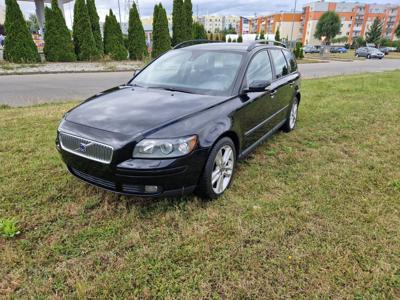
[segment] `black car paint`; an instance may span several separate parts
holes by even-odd
[[[108,165],[97,162],[60,150],[63,159],[71,173],[85,181],[118,193],[151,196],[169,196],[182,195],[192,192],[196,186],[210,151],[217,140],[224,136],[230,136],[236,145],[238,158],[242,158],[282,126],[289,114],[292,101],[296,96],[300,101],[300,73],[297,71],[276,79],[276,72],[272,63],[274,80],[265,92],[243,94],[243,79],[247,68],[253,56],[258,52],[281,47],[261,46],[245,54],[246,58],[240,69],[230,96],[218,96],[198,95],[137,87],[129,85],[124,85],[101,93],[89,99],[67,113],[59,127],[59,131],[94,140],[111,146],[115,149],[112,162]],[[194,135],[198,136],[198,147],[190,154],[184,157],[172,159],[132,159],[132,153],[135,146],[143,138],[170,138]],[[161,189],[156,195],[123,189],[128,185],[158,185]],[[116,183],[115,188],[111,188],[88,177],[80,176],[81,172],[88,175]],[[58,138],[56,142],[60,148]]]

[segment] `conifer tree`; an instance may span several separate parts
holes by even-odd
[[[193,39],[207,39],[207,35],[206,31],[204,27],[201,23],[195,22],[193,25]]]
[[[110,10],[109,14],[106,18],[104,26],[104,53],[110,55],[111,59],[118,60],[123,60],[127,58],[127,51],[124,45],[124,41],[121,29],[119,24],[116,18],[111,9]]]
[[[69,30],[66,25],[64,17],[61,10],[58,6],[57,0],[52,0],[52,8],[46,7],[45,10],[45,33],[44,40],[45,44],[43,50],[47,61],[54,62],[67,62],[76,61],[76,54],[75,56],[74,48]]]
[[[243,42],[243,38],[242,35],[239,35],[238,40],[237,38],[237,43],[242,43]]]
[[[184,34],[183,35],[184,40],[191,40],[192,38],[193,24],[193,17],[192,4],[191,0],[185,0],[183,6],[183,14],[184,18],[183,27]]]
[[[373,43],[376,45],[378,45],[380,41],[382,35],[383,29],[383,23],[377,18],[375,18],[367,33],[366,34],[366,39],[367,43]]]
[[[135,2],[130,10],[129,18],[128,39],[128,44],[129,58],[132,60],[141,60],[147,56],[148,52],[147,53],[146,39],[144,30]]]
[[[153,35],[152,56],[153,58],[158,56],[167,51],[171,49],[171,41],[169,33],[168,21],[167,17],[166,12],[161,3],[155,6],[153,18]]]
[[[101,55],[102,54],[103,54],[104,50],[103,48],[103,44],[100,27],[99,20],[99,18],[96,7],[95,0],[86,0],[91,26],[92,31],[96,46]]]
[[[101,57],[99,50],[97,49],[91,26],[88,10],[84,0],[76,0],[74,8],[73,36],[74,45],[76,54],[78,59],[84,61],[90,61],[97,60]]]
[[[260,40],[264,40],[265,38],[264,30],[261,30],[261,32],[259,38]]]
[[[172,43],[174,46],[184,41],[185,39],[185,31],[184,27],[185,25],[184,4],[183,0],[175,0],[173,1],[172,22],[172,30],[173,34],[172,39]]]
[[[276,32],[275,35],[275,41],[281,41],[280,36],[280,27],[278,27]]]
[[[6,0],[6,13],[5,24],[4,24],[6,36],[4,48],[4,59],[10,62],[19,63],[29,63],[40,62],[40,57],[38,51],[27,26],[19,6],[15,0]]]

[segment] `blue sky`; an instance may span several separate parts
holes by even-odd
[[[254,14],[263,15],[274,12],[289,11],[293,10],[295,0],[237,0],[233,1],[227,0],[192,0],[194,14],[196,14],[198,10],[199,15],[209,14],[228,15],[233,15],[254,16]],[[152,14],[153,8],[156,3],[160,2],[167,8],[168,14],[172,9],[172,0],[163,0],[159,1],[151,0],[139,0],[140,12],[142,16],[148,16]],[[96,4],[98,9],[101,21],[105,19],[105,15],[111,7],[118,16],[118,0],[96,0]],[[33,3],[19,1],[20,5],[26,15],[35,11],[35,7]],[[72,14],[73,2],[65,5],[66,19],[69,24],[72,18]],[[385,3],[400,4],[400,0],[372,0],[360,1],[358,2],[371,3]],[[122,19],[124,22],[125,10],[125,4],[128,0],[120,0]],[[299,10],[306,3],[311,1],[302,0],[298,0],[297,6]],[[0,5],[4,5],[4,0],[0,0]],[[357,2],[355,1],[345,1],[348,2]]]

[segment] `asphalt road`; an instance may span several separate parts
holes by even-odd
[[[99,92],[107,89],[127,82],[131,78],[132,72],[110,72],[108,73],[92,73],[58,74],[24,75],[18,75],[0,76],[0,104],[7,104],[13,106],[21,106],[47,102],[75,100],[83,100]],[[368,72],[378,72],[390,70],[400,69],[400,59],[385,59],[381,60],[371,60],[348,62],[334,62],[324,63],[302,64],[298,65],[304,78],[318,78],[330,76],[349,74]]]

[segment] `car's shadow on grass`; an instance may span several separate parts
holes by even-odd
[[[129,213],[134,211],[142,218],[150,218],[155,215],[166,212],[179,210],[182,211],[186,210],[189,206],[199,208],[206,208],[210,202],[209,200],[200,199],[193,194],[181,197],[154,198],[150,197],[131,196],[121,195],[92,186],[85,186],[85,195],[95,199],[84,204],[84,211],[88,213],[103,206],[105,206],[116,211],[124,210]]]

